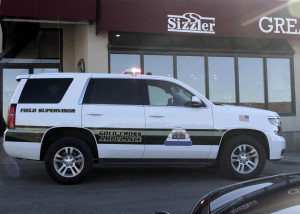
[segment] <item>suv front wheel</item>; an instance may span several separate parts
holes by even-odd
[[[52,178],[59,183],[64,184],[73,184],[81,182],[89,174],[92,169],[93,159],[92,153],[88,145],[80,139],[72,137],[66,137],[56,140],[49,148],[45,156],[45,164],[47,171],[51,178]]]
[[[219,165],[222,172],[229,177],[233,179],[242,180],[250,179],[256,177],[261,172],[264,167],[266,159],[265,151],[263,147],[258,140],[251,136],[243,135],[239,135],[241,136],[236,136],[231,138],[225,142],[224,147],[220,155],[219,161]]]

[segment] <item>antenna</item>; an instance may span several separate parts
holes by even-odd
[[[61,42],[60,42],[61,40],[60,35],[61,37],[60,33],[61,35],[60,31],[60,27],[59,22],[60,22],[59,17],[59,13],[58,15],[58,27],[57,25],[58,31],[58,49],[59,63],[59,72],[60,74],[62,70],[61,63],[62,65],[61,58],[61,54],[60,56],[61,48]]]

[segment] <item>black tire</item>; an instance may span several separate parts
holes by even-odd
[[[231,138],[224,143],[224,148],[223,148],[219,157],[219,167],[223,174],[228,177],[235,180],[245,180],[253,178],[259,175],[263,169],[265,165],[266,159],[266,155],[265,151],[263,147],[258,140],[253,137],[245,135],[240,135]]]
[[[45,166],[48,173],[51,178],[57,182],[61,184],[75,184],[80,182],[87,177],[90,173],[92,169],[93,161],[93,156],[91,151],[89,147],[86,143],[79,139],[74,137],[65,137],[57,140],[50,146],[46,153],[45,158]]]

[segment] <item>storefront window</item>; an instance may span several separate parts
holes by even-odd
[[[178,79],[184,82],[205,96],[205,68],[204,57],[200,56],[178,56],[177,59],[177,79]]]
[[[37,63],[35,64],[40,63],[56,63],[54,64],[60,63],[60,60],[58,59],[30,59],[14,58],[3,58],[0,62],[1,63]]]
[[[110,73],[117,74],[121,74],[124,70],[129,69],[136,68],[140,68],[140,55],[130,54],[111,54],[110,57]]]
[[[59,30],[55,29],[39,29],[36,33],[31,40],[24,44],[22,43],[19,44],[2,59],[1,59],[0,63],[45,63],[49,64],[51,63],[55,64],[60,63],[60,57],[62,54],[61,42],[62,34]],[[23,34],[17,34],[21,36]]]
[[[268,58],[267,61],[267,69],[268,89],[268,93],[269,109],[277,112],[284,113],[292,113],[292,105],[291,84],[290,59]]]
[[[208,61],[209,83],[209,97],[212,102],[217,103],[235,104],[236,103],[235,80],[235,74],[234,57],[208,57]]]
[[[240,105],[258,108],[265,109],[264,88],[263,65],[263,59],[261,58],[238,58],[239,83]]]
[[[45,73],[59,73],[59,69],[57,68],[34,68],[33,71],[34,74]]]
[[[235,56],[196,56],[180,55],[180,53],[175,54],[176,58],[172,55],[154,55],[141,53],[136,55],[132,54],[117,54],[111,53],[111,73],[120,73],[125,69],[130,68],[134,66],[139,67],[140,61],[144,63],[140,67],[145,73],[150,72],[154,75],[173,77],[176,72],[176,78],[190,86],[205,96],[208,95],[210,100],[217,104],[225,104],[238,105],[264,109],[266,108],[279,113],[289,114],[294,112],[294,101],[292,95],[292,75],[290,58],[253,57]],[[177,59],[175,68],[173,59]]]
[[[150,72],[154,75],[158,75],[162,76],[173,77],[173,72],[174,68],[173,67],[173,56],[161,55],[145,55],[144,58],[144,73]]]

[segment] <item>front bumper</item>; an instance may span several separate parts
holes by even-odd
[[[285,141],[284,137],[276,135],[277,134],[272,134],[268,136],[269,146],[270,155],[269,159],[272,160],[279,160],[283,158],[284,152],[286,148],[286,139]]]

